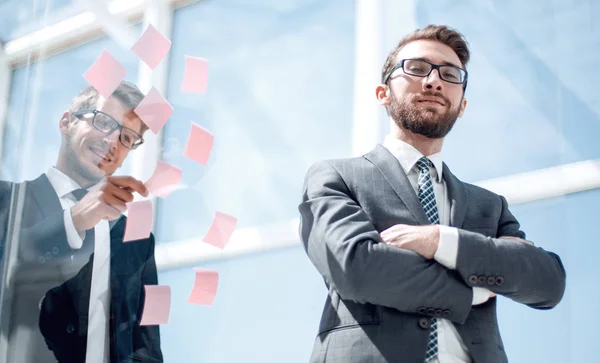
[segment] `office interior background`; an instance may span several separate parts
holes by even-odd
[[[298,206],[305,172],[315,160],[362,155],[384,139],[389,120],[373,95],[385,57],[404,34],[429,24],[447,24],[460,30],[471,44],[467,111],[446,139],[443,158],[457,177],[505,195],[530,240],[561,255],[567,271],[567,291],[561,304],[552,311],[535,311],[499,296],[499,323],[510,362],[599,362],[600,291],[598,287],[600,244],[599,214],[600,198],[600,71],[600,2],[593,0],[462,0],[44,0],[0,0],[0,180],[31,180],[55,164],[60,142],[58,120],[75,95],[88,84],[82,75],[105,48],[127,68],[126,80],[136,83],[145,93],[154,85],[175,108],[160,135],[148,133],[145,145],[131,154],[119,173],[147,180],[160,159],[183,169],[182,187],[165,199],[154,199],[154,226],[159,283],[173,288],[169,323],[160,327],[165,362],[194,362],[297,363],[308,361],[326,294],[324,283],[304,253],[298,237]],[[150,23],[173,42],[167,57],[153,72],[128,48]],[[185,303],[194,279],[193,266],[220,271],[219,291],[212,307]],[[214,133],[215,143],[208,165],[202,166],[182,156],[191,120]],[[238,217],[238,227],[229,245],[222,251],[201,242],[216,209]],[[185,54],[209,60],[209,83],[205,95],[181,93]]]

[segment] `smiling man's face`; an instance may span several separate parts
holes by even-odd
[[[90,185],[97,182],[105,176],[112,175],[122,164],[130,150],[119,141],[120,130],[116,130],[110,134],[105,134],[95,128],[92,124],[92,117],[86,117],[81,120],[66,112],[61,121],[61,130],[66,143],[65,147],[61,150],[65,153],[64,157],[71,172],[78,174],[79,179],[89,181]],[[109,115],[122,125],[142,134],[142,121],[132,110],[128,109],[117,99],[113,97],[105,99],[100,96],[96,106],[97,110]]]
[[[398,126],[405,130],[431,138],[444,138],[452,128],[458,117],[461,117],[466,106],[466,101],[463,97],[463,85],[450,83],[441,79],[437,70],[433,70],[427,77],[410,76],[399,69],[392,74],[388,83],[391,101],[388,106],[388,110],[392,118]],[[450,64],[463,68],[459,58],[452,48],[440,42],[428,40],[418,40],[406,44],[397,54],[396,63],[406,59],[421,59],[436,65]]]

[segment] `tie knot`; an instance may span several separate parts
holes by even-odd
[[[79,201],[89,192],[85,189],[76,189],[72,191],[72,193],[75,197],[77,201]]]
[[[429,169],[431,164],[430,160],[428,158],[424,157],[423,157],[419,159],[416,164],[418,168],[421,172],[425,172],[429,173],[430,169]]]

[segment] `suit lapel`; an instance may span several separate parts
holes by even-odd
[[[62,209],[59,198],[53,188],[45,174],[42,174],[36,179],[27,183],[29,189],[25,191],[31,193],[37,204],[43,216],[47,216],[53,214]]]
[[[399,162],[386,148],[381,145],[377,145],[375,149],[364,156],[368,160],[376,166],[390,185],[400,199],[418,222],[422,225],[430,224],[422,206],[402,167]]]
[[[450,203],[450,226],[461,228],[465,218],[468,202],[468,198],[465,185],[452,174],[445,163],[443,165],[443,176],[447,187]]]

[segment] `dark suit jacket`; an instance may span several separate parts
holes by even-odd
[[[565,287],[565,272],[559,256],[529,244],[496,238],[503,236],[525,237],[504,198],[484,189],[459,181],[444,164],[443,174],[451,202],[451,225],[459,229],[459,243],[456,269],[452,270],[412,252],[381,243],[379,233],[396,224],[423,225],[430,224],[417,197],[397,159],[383,146],[379,145],[364,157],[320,162],[312,166],[306,176],[302,202],[299,207],[301,217],[300,236],[310,259],[323,277],[329,291],[310,362],[382,362],[423,363],[429,334],[431,317],[443,317],[453,322],[475,363],[498,363],[507,361],[497,322],[495,297],[482,305],[472,306],[472,287],[482,287],[536,309],[551,309],[561,300]]]
[[[39,318],[39,327],[48,347],[61,363],[85,362],[88,315],[93,257],[86,245],[79,251],[72,251],[67,242],[62,209],[58,197],[44,174],[35,180],[19,184],[12,188],[12,200],[11,223],[4,222],[4,237],[0,242],[5,248],[5,252],[10,250],[6,241],[17,242],[18,250],[17,268],[14,277],[15,284],[25,284],[53,276],[52,281],[60,281],[49,288],[39,292],[43,301],[33,314]],[[155,242],[153,235],[146,239],[123,243],[123,236],[127,218],[123,217],[111,223],[110,292],[110,352],[111,362],[163,362],[158,326],[139,326],[144,300],[144,285],[154,285],[158,284],[154,253]],[[10,228],[17,223],[17,216],[21,216],[20,228]],[[0,190],[9,190],[6,184],[0,186]],[[13,301],[19,300],[17,295]]]

